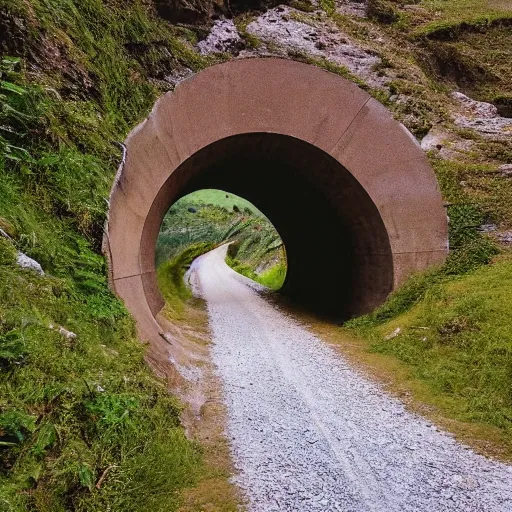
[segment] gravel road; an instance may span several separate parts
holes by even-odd
[[[244,490],[250,511],[344,511],[365,512],[412,511],[431,512],[512,511],[512,467],[479,456],[421,418],[407,412],[402,404],[348,365],[343,358],[294,319],[280,311],[266,300],[254,283],[234,272],[224,262],[226,245],[197,259],[191,267],[190,279],[196,291],[206,300],[213,339],[212,357],[223,386],[223,395],[227,410],[227,432],[237,473],[234,481]]]

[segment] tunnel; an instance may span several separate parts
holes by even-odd
[[[391,291],[413,273],[443,262],[447,253],[447,220],[435,175],[414,137],[377,101],[348,80],[309,65],[281,59],[241,59],[210,67],[178,85],[175,91],[162,96],[147,119],[130,134],[126,142],[126,156],[113,185],[104,240],[111,286],[136,318],[141,337],[151,340],[163,335],[157,316],[163,305],[155,277],[155,248],[161,221],[171,205],[182,196],[203,188],[223,189],[249,200],[271,220],[285,243],[288,269],[282,292],[307,305],[344,319],[366,313],[383,303]]]

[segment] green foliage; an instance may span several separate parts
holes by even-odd
[[[217,190],[200,190],[182,198],[173,205],[164,219],[157,242],[157,266],[170,258],[172,259],[186,248],[202,242],[217,245],[227,241],[235,241],[238,252],[238,258],[253,269],[272,260],[282,246],[282,241],[270,221],[253,205],[244,199],[232,194]]]
[[[503,430],[507,439],[512,443],[512,403],[510,391],[512,384],[512,321],[508,311],[512,298],[512,263],[508,257],[483,268],[464,278],[441,282],[430,288],[421,301],[411,310],[384,324],[380,328],[366,332],[373,342],[373,350],[397,357],[411,367],[415,375],[426,382],[435,394],[448,396],[453,399],[453,413],[457,419],[487,423]],[[391,339],[384,339],[398,325],[401,329],[400,334]]]
[[[286,262],[282,241],[274,227],[262,213],[249,202],[235,195],[217,190],[200,190],[182,198],[172,206],[164,219],[157,242],[157,260],[159,284],[167,304],[167,313],[174,318],[179,318],[185,301],[190,298],[190,292],[183,282],[183,276],[193,259],[220,244],[228,241],[232,242],[228,249],[227,263],[238,272],[274,290],[281,288],[286,274]]]
[[[237,272],[270,289],[276,291],[280,289],[283,286],[286,275],[286,264],[282,262],[278,262],[266,270],[259,274],[256,273],[250,265],[245,264],[234,258],[228,257],[225,262]]]
[[[508,179],[496,170],[496,165],[482,164],[474,164],[450,161],[439,159],[431,159],[433,165],[445,199],[451,203],[468,203],[482,212],[477,216],[485,221],[500,222],[507,226],[512,223],[512,205],[510,198],[512,191],[512,180]],[[483,151],[488,151],[493,144],[491,141],[484,141],[481,146]],[[451,210],[455,207],[450,207],[449,211],[450,217],[457,213]]]
[[[0,236],[0,265],[11,265],[15,263],[17,255],[15,247],[7,239]]]
[[[22,364],[24,358],[26,354],[25,350],[25,346],[22,335],[20,333],[17,329],[13,329],[0,335],[0,369],[6,369],[11,367],[16,364]]]
[[[498,250],[495,243],[481,234],[478,230],[485,220],[482,212],[471,205],[454,205],[449,209],[450,229],[450,248],[451,252],[443,268],[443,273],[447,275],[460,275],[475,269],[490,262],[493,256],[497,254]]]
[[[49,0],[30,0],[24,3],[0,0],[0,14],[14,20],[13,33],[1,34],[0,49],[6,53],[0,60],[0,227],[8,226],[12,241],[0,237],[0,510],[16,511],[35,510],[54,512],[69,510],[176,510],[178,489],[191,483],[200,464],[198,448],[186,439],[179,425],[179,406],[144,364],[144,350],[135,337],[134,325],[123,306],[108,290],[104,259],[99,254],[109,190],[122,153],[114,142],[124,139],[128,130],[143,118],[165,86],[161,78],[179,63],[197,70],[206,64],[174,28],[156,17],[145,2]],[[16,250],[22,251],[41,263],[47,276],[16,268]],[[63,326],[77,335],[66,339],[57,328]]]
[[[0,414],[0,432],[3,432],[0,436],[0,446],[7,446],[22,442],[25,440],[26,436],[35,430],[35,417],[32,416],[22,411],[16,410],[8,410]],[[14,438],[14,442],[8,442],[8,438]]]
[[[286,276],[287,268],[285,262],[281,261],[266,270],[261,273],[258,277],[257,281],[261,284],[273,290],[279,290],[283,286]]]
[[[320,0],[319,4],[322,9],[328,14],[332,14],[335,12],[336,6],[335,0]]]
[[[396,3],[390,0],[368,0],[367,9],[367,14],[369,18],[387,24],[397,22],[400,18],[400,14],[397,8]]]
[[[217,244],[210,242],[197,242],[183,247],[170,259],[158,266],[157,273],[157,278],[159,287],[166,304],[165,312],[167,317],[178,321],[182,319],[184,307],[185,303],[192,298],[191,292],[184,280],[184,276],[194,259],[214,248]]]
[[[177,505],[176,490],[191,482],[199,467],[199,451],[184,436],[179,426],[179,405],[143,362],[144,347],[136,341],[133,323],[120,303],[108,292],[103,272],[99,273],[92,288],[74,280],[39,275],[30,271],[20,272],[13,264],[0,267],[0,440],[0,464],[4,469],[0,477],[0,501],[2,509],[20,511],[34,508],[43,511],[66,510],[146,510],[144,503],[149,503],[157,510],[173,510]],[[100,314],[92,314],[88,299],[89,295],[103,297]],[[66,339],[56,328],[60,324],[76,333],[76,339]],[[110,468],[99,490],[96,484],[106,468]]]

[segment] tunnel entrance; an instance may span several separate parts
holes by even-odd
[[[183,187],[183,194],[206,188],[228,190],[248,200],[267,215],[280,234],[287,250],[288,270],[282,292],[307,305],[344,319],[366,312],[383,302],[393,287],[393,263],[389,238],[378,210],[364,189],[340,163],[313,145],[286,135],[263,133],[250,133],[226,138],[207,146],[188,159],[175,171],[170,181],[179,180]],[[173,182],[167,186],[173,189]]]
[[[237,272],[272,291],[280,291],[286,277],[287,265],[286,250],[282,239],[275,227],[264,213],[248,200],[229,191],[216,189],[201,189],[185,195],[175,202],[164,217],[157,240],[156,255],[156,265],[159,285],[163,296],[168,295],[172,284],[177,290],[182,286],[181,274],[186,270],[190,260],[221,245],[228,245],[226,255],[226,263]]]
[[[247,199],[267,215],[282,237],[287,250],[288,272],[282,291],[307,303],[316,304],[344,319],[369,311],[384,301],[390,291],[412,273],[444,261],[447,251],[447,220],[435,176],[417,142],[376,100],[347,80],[314,67],[281,59],[246,59],[213,66],[186,81],[159,100],[149,118],[132,132],[127,140],[127,159],[119,172],[110,197],[110,211],[104,246],[109,262],[111,284],[136,318],[142,338],[155,339],[161,331],[156,318],[163,305],[155,279],[155,247],[161,221],[171,204],[184,195],[203,188],[228,190]]]

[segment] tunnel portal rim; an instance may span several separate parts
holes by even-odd
[[[156,205],[161,211],[165,202],[159,197],[168,179],[187,159],[208,145],[233,135],[260,132],[289,136],[312,145],[337,160],[357,181],[373,201],[385,224],[393,255],[394,287],[412,273],[443,262],[447,253],[447,222],[437,181],[425,155],[411,134],[378,102],[350,81],[314,66],[285,59],[262,58],[236,60],[210,67],[179,84],[176,89],[160,98],[149,117],[131,132],[126,141],[126,159],[119,170],[110,195],[108,219],[104,239],[104,249],[108,262],[110,285],[135,317],[141,339],[154,340],[163,332],[156,318],[163,304],[156,282],[154,263],[154,249],[145,244],[149,213]],[[167,208],[177,197],[170,193]],[[361,146],[370,150],[361,152]]]

